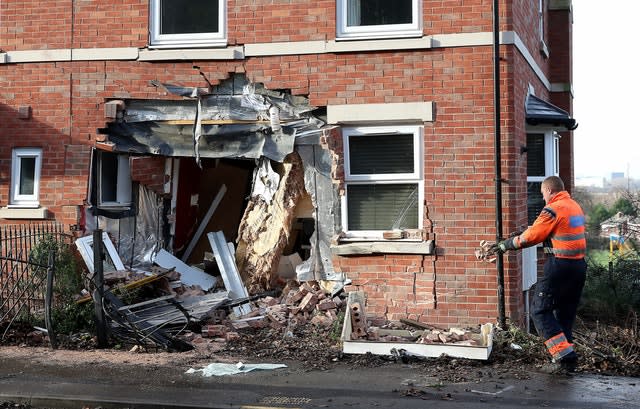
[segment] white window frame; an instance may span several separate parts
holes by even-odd
[[[539,182],[540,184],[546,177],[553,176],[559,176],[559,142],[560,136],[555,130],[534,130],[533,128],[528,128],[527,134],[544,134],[544,153],[545,167],[543,176],[531,176],[527,175],[527,183]]]
[[[42,148],[14,148],[12,152],[11,190],[9,207],[30,208],[35,208],[39,207],[39,196],[42,161]],[[21,177],[21,160],[27,158],[35,158],[34,181],[34,189],[33,194],[26,195],[20,193],[19,185]]]
[[[113,177],[113,175],[105,175],[103,169],[103,162],[102,157],[99,158],[97,174],[98,178],[97,193],[98,208],[119,208],[132,206],[132,183],[129,156],[127,155],[117,155],[118,165],[116,172],[116,201],[104,201],[102,198],[102,184],[104,179],[108,177]],[[99,157],[107,153],[99,152]]]
[[[423,174],[423,139],[424,127],[416,125],[399,125],[397,126],[369,126],[347,127],[342,128],[344,157],[345,187],[346,192],[341,199],[341,220],[343,228],[344,238],[348,240],[383,240],[383,230],[348,230],[348,186],[360,184],[383,184],[406,183],[416,183],[418,187],[418,225],[416,229],[422,228],[423,224],[424,185]],[[379,135],[387,134],[391,137],[395,134],[413,134],[414,162],[414,172],[399,174],[351,174],[350,168],[349,145],[349,137],[356,136]]]
[[[75,241],[75,243],[87,267],[92,275],[94,272],[94,262],[93,239],[93,235],[89,235],[80,238]],[[105,259],[104,263],[108,263],[107,256],[116,270],[124,270],[125,268],[121,259],[115,247],[106,232],[102,232],[102,240]]]
[[[194,47],[223,46],[227,46],[227,0],[218,0],[218,24],[219,32],[201,33],[177,34],[160,34],[160,20],[161,0],[150,0],[150,36],[149,40],[151,48],[171,48],[182,47],[189,48]]]
[[[545,29],[544,10],[545,12],[544,5],[544,0],[538,0],[538,26],[540,46],[540,50],[546,58],[550,55],[545,40],[545,32],[544,27]]]
[[[388,38],[413,37],[420,37],[423,35],[422,12],[422,1],[418,0],[412,0],[412,23],[408,24],[375,25],[363,26],[348,26],[348,4],[349,0],[337,0],[336,9],[337,17],[336,15],[337,40],[344,39],[365,39]]]

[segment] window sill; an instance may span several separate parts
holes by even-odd
[[[378,32],[375,31],[371,32],[347,33],[340,33],[336,36],[335,41],[356,41],[379,40],[405,39],[408,38],[420,38],[425,36],[422,30],[409,30],[407,31],[392,31],[386,32],[382,31]]]
[[[219,41],[201,42],[176,42],[156,43],[152,43],[148,44],[148,49],[191,49],[214,48],[223,48],[228,46],[228,41],[225,39]]]
[[[331,246],[331,250],[333,255],[343,256],[356,255],[385,254],[407,254],[430,255],[435,254],[435,244],[433,240],[429,240],[418,242],[388,240],[384,240],[373,242],[363,242],[345,243]]]
[[[33,208],[17,208],[13,206],[8,206],[0,208],[0,218],[7,219],[47,219],[48,215],[48,209],[43,207]]]

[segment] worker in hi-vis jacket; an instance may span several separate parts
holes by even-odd
[[[490,251],[503,253],[509,250],[517,250],[544,242],[544,251],[547,257],[544,266],[544,276],[536,283],[532,307],[532,317],[539,335],[544,337],[546,347],[553,359],[551,364],[545,365],[544,369],[549,372],[574,371],[577,363],[577,357],[573,344],[572,329],[585,280],[587,267],[584,259],[586,251],[585,226],[585,217],[580,205],[570,197],[569,193],[564,190],[564,182],[557,176],[546,177],[541,186],[541,192],[546,204],[532,226],[516,237],[510,238],[493,245]]]

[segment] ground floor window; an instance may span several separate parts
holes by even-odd
[[[343,128],[343,139],[345,155],[345,185],[346,193],[343,199],[343,227],[348,238],[363,238],[380,239],[384,231],[400,229],[419,229],[422,223],[421,208],[423,193],[422,166],[422,128],[418,126],[386,126],[384,127],[363,127]]]
[[[14,148],[12,156],[11,193],[10,200],[10,204],[19,207],[39,207],[39,202],[40,179],[42,159],[42,148]]]
[[[98,206],[103,208],[110,207],[127,207],[131,205],[132,199],[132,185],[129,159],[129,155],[120,155],[108,152],[98,152]]]

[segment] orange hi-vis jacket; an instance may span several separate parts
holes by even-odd
[[[562,191],[552,197],[531,226],[520,235],[513,238],[513,244],[515,248],[529,247],[550,239],[552,248],[544,251],[549,251],[558,258],[575,259],[584,258],[586,252],[585,219],[582,209],[570,196],[568,192]]]

